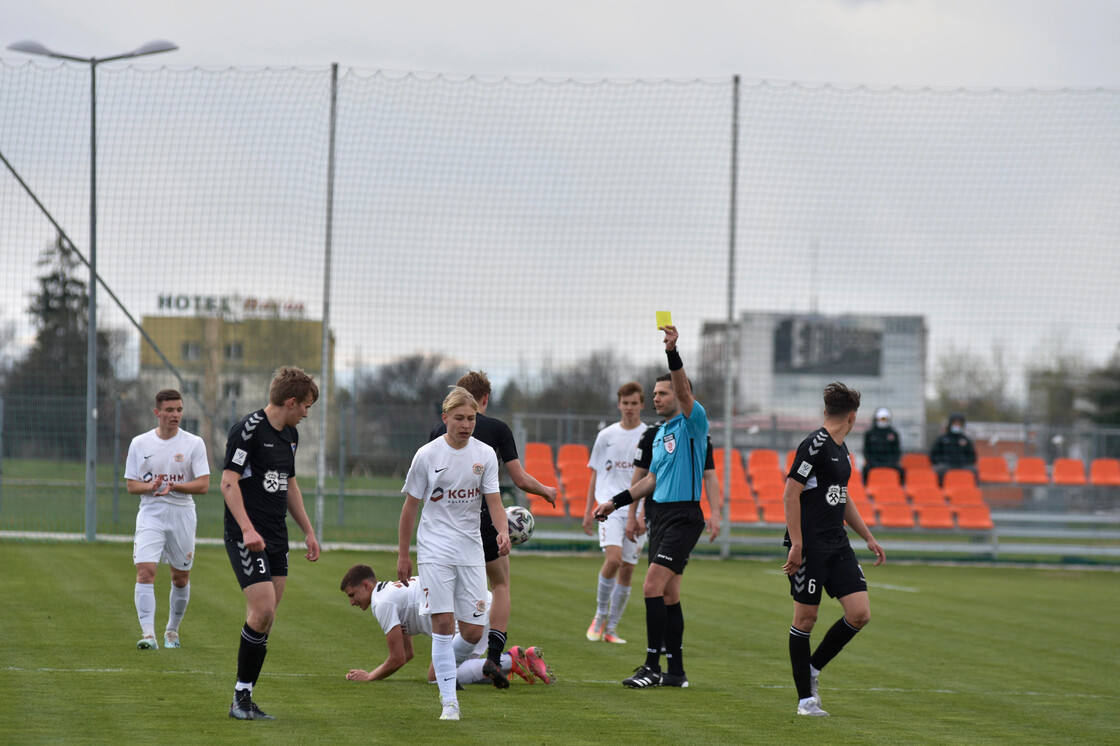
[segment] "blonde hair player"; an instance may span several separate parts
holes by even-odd
[[[474,397],[463,387],[454,387],[443,402],[442,418],[448,432],[417,450],[402,490],[406,495],[399,523],[397,581],[409,586],[413,566],[409,554],[413,529],[420,504],[424,503],[417,531],[417,561],[420,581],[426,592],[432,630],[432,660],[442,705],[441,720],[460,720],[460,709],[455,687],[457,665],[466,660],[481,639],[487,615],[485,559],[479,525],[480,504],[486,501],[494,520],[499,553],[504,556],[510,552],[508,528],[498,488],[498,463],[492,448],[472,437],[479,407]],[[482,666],[487,678],[506,677],[489,657]],[[457,647],[454,635],[457,620],[461,637]]]

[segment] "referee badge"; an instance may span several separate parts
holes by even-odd
[[[675,447],[675,434],[669,434],[664,437],[663,441],[663,445],[666,452],[670,454],[674,453]]]

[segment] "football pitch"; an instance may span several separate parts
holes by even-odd
[[[99,743],[218,744],[399,743],[714,744],[818,742],[833,744],[915,743],[1008,744],[1117,743],[1120,739],[1120,699],[1114,683],[1120,660],[1120,573],[1112,570],[890,564],[865,570],[871,584],[872,620],[821,676],[821,696],[831,718],[799,718],[789,669],[787,636],[793,607],[778,561],[694,561],[686,571],[683,598],[688,689],[627,690],[618,683],[644,658],[644,612],[639,590],[644,563],[635,574],[635,594],[619,628],[628,645],[589,643],[583,635],[593,613],[597,555],[515,555],[510,644],[540,646],[560,678],[552,687],[515,680],[506,692],[476,685],[460,693],[461,722],[440,722],[437,689],[425,681],[431,643],[420,637],[414,660],[386,682],[358,683],[344,680],[350,668],[372,669],[385,658],[384,640],[371,614],[350,607],[337,585],[345,569],[356,561],[370,563],[383,579],[394,573],[394,555],[331,550],[313,565],[292,551],[292,570],[254,698],[276,721],[240,722],[228,718],[244,604],[221,547],[199,546],[180,650],[138,651],[130,546],[124,544],[8,543],[0,543],[0,730],[4,743]],[[158,631],[166,620],[169,576],[162,566],[156,581]],[[835,600],[824,601],[813,644],[841,613]]]

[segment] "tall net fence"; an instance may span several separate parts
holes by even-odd
[[[119,482],[130,437],[154,426],[153,393],[172,386],[187,395],[185,427],[206,437],[216,478],[230,421],[266,403],[270,375],[280,364],[298,364],[328,381],[328,397],[304,425],[298,470],[306,496],[321,477],[329,500],[319,528],[327,539],[391,541],[399,502],[377,497],[397,491],[412,454],[426,439],[447,386],[469,369],[486,370],[495,388],[490,411],[514,424],[521,441],[590,444],[601,423],[615,420],[614,390],[633,378],[650,388],[664,361],[654,312],[670,311],[681,332],[682,354],[720,446],[729,422],[735,447],[789,449],[818,422],[821,388],[839,377],[864,391],[865,408],[891,406],[907,450],[926,450],[950,407],[968,410],[980,439],[1046,447],[1046,457],[1120,455],[1120,440],[1048,401],[1069,394],[1069,412],[1092,411],[1086,388],[1116,351],[1120,313],[1120,91],[872,90],[712,80],[611,82],[489,80],[326,70],[111,68],[97,69],[97,269],[106,287],[99,289],[99,532],[129,534],[135,509]],[[0,531],[82,531],[87,271],[78,257],[89,252],[90,69],[81,65],[0,65],[0,152],[11,168],[0,173],[0,357],[3,363]],[[200,504],[200,535],[220,535],[221,499],[214,489]],[[329,287],[328,371],[321,370],[325,287]],[[576,494],[566,506],[577,518],[584,506]]]

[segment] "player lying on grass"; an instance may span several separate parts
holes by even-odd
[[[412,636],[417,635],[432,636],[431,616],[424,613],[424,591],[418,577],[410,578],[407,586],[400,582],[378,582],[372,568],[358,563],[349,569],[340,583],[340,588],[348,597],[352,606],[371,611],[384,632],[388,650],[387,659],[372,671],[352,668],[346,679],[354,681],[377,681],[389,677],[413,658]],[[486,627],[472,642],[457,632],[453,640],[456,659],[458,685],[492,682],[483,672],[485,658],[476,657],[487,653]],[[515,645],[500,657],[504,675],[515,674],[531,684],[537,679],[548,685],[554,681],[553,671],[545,663],[539,649],[535,647],[523,648]],[[488,619],[490,598],[487,593],[487,607],[480,612],[480,618]],[[435,681],[434,667],[429,665],[428,680]]]

